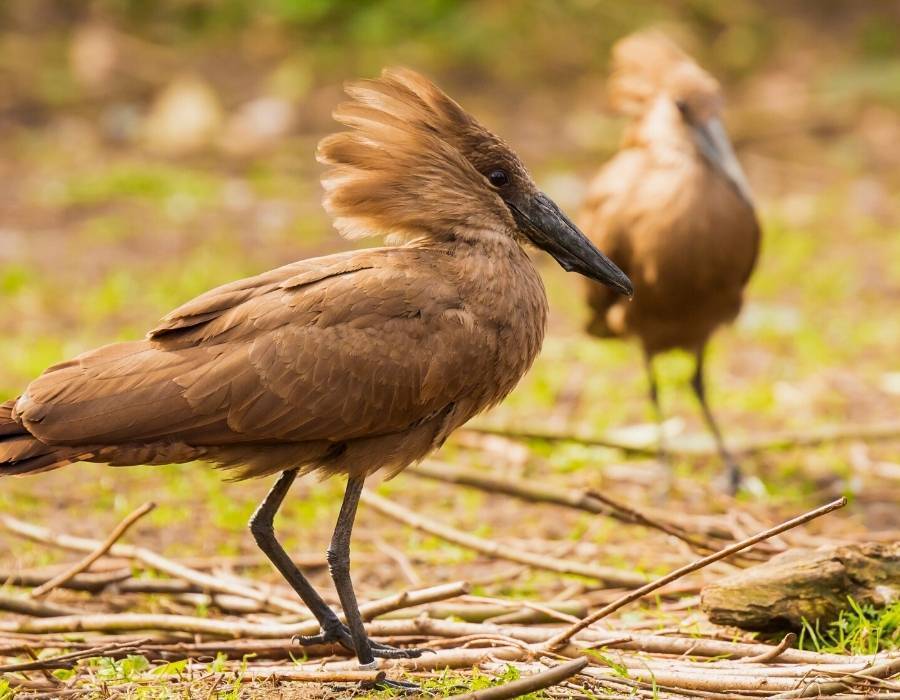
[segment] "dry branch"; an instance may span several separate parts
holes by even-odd
[[[606,630],[586,629],[579,633],[575,641],[593,648],[614,644],[617,649],[678,656],[717,657],[734,659],[757,656],[764,650],[770,650],[774,646],[755,643],[744,643],[690,636],[668,636],[657,634],[635,633],[619,630]],[[423,636],[460,637],[478,634],[492,634],[506,636],[533,645],[542,644],[564,629],[563,627],[507,626],[449,621],[420,617],[414,620],[379,620],[366,626],[370,634],[379,638],[419,635]],[[794,649],[786,649],[780,658],[780,662],[798,664],[844,664],[849,661],[846,655],[820,653]]]
[[[26,616],[48,618],[74,614],[79,611],[75,608],[53,604],[22,598],[6,596],[0,596],[0,610]]]
[[[739,661],[743,663],[768,663],[776,660],[790,647],[797,641],[797,636],[793,633],[788,633],[778,645],[765,652],[753,657],[745,657]]]
[[[845,425],[825,426],[800,432],[785,432],[741,438],[732,436],[730,441],[731,451],[741,454],[747,454],[804,447],[813,447],[827,443],[857,440],[868,442],[900,439],[900,421],[887,421],[865,425],[849,426]],[[622,439],[620,430],[606,436],[599,436],[582,433],[556,433],[534,428],[497,428],[470,424],[461,430],[518,439],[551,442],[575,442],[620,450],[627,453],[644,454],[655,454],[657,449],[655,436],[651,439]],[[667,441],[667,451],[672,455],[695,456],[715,455],[717,451],[714,441],[707,435],[671,436]]]
[[[146,640],[145,639],[132,640],[104,645],[34,661],[10,664],[0,666],[0,673],[27,671],[32,670],[66,668],[79,659],[103,656],[110,656],[114,654],[126,654],[135,653]]]
[[[629,525],[641,525],[657,529],[684,541],[695,548],[714,549],[713,545],[700,539],[662,513],[650,513],[617,504],[607,497],[602,497],[597,494],[571,489],[558,488],[546,483],[535,484],[506,477],[498,478],[481,471],[470,470],[432,461],[427,461],[407,468],[406,473],[453,484],[467,486],[489,492],[512,496],[529,502],[554,504],[612,518]],[[696,530],[704,529],[697,524]]]
[[[567,629],[547,642],[547,648],[553,650],[566,644],[575,634],[628,604],[684,576],[749,547],[759,542],[803,524],[846,505],[847,501],[844,497],[736,543],[717,552],[678,569],[625,595]]]
[[[248,585],[232,581],[196,570],[167,558],[146,548],[118,543],[111,546],[108,551],[114,556],[138,561],[150,568],[193,583],[205,591],[231,594],[251,599],[272,607],[297,614],[308,615],[306,608],[295,601],[272,595]],[[48,529],[30,524],[8,516],[3,516],[0,522],[9,531],[26,538],[70,550],[88,552],[92,552],[98,549],[102,543],[96,540],[55,533]]]
[[[152,502],[146,502],[128,515],[117,525],[106,539],[94,550],[85,557],[66,570],[31,591],[31,597],[36,598],[43,596],[71,579],[78,574],[85,571],[114,545],[136,521],[153,510],[156,505]]]
[[[133,572],[130,567],[118,570],[93,573],[94,572],[77,574],[61,583],[57,587],[66,589],[93,592],[99,592],[112,585],[121,583],[131,578]],[[23,587],[35,587],[44,585],[56,576],[44,573],[19,572],[0,570],[0,585]]]
[[[859,684],[861,679],[881,680],[900,674],[900,658],[896,658],[886,662],[872,666],[863,672],[847,675],[834,681],[821,681],[817,679],[812,681],[802,688],[792,690],[773,697],[780,699],[827,696],[842,693],[846,691],[855,684]]]
[[[459,695],[451,696],[449,700],[507,700],[556,685],[581,672],[589,662],[588,658],[583,657],[560,664],[549,669],[496,687]]]
[[[308,620],[293,624],[268,623],[264,624],[237,620],[220,620],[180,615],[125,613],[112,614],[97,614],[69,615],[47,619],[14,621],[0,621],[0,632],[36,634],[59,634],[90,631],[107,632],[129,632],[149,630],[203,634],[225,637],[284,638],[313,635],[320,630],[317,620]],[[403,592],[361,605],[359,610],[365,620],[398,609],[420,605],[459,596],[467,593],[467,583],[455,582],[418,590]]]
[[[384,515],[414,528],[438,537],[456,545],[473,550],[491,557],[529,565],[533,567],[565,574],[570,574],[583,576],[601,581],[607,585],[629,588],[642,585],[646,581],[645,577],[610,567],[598,566],[536,554],[502,545],[461,531],[428,518],[389,501],[364,488],[362,495],[362,501]]]

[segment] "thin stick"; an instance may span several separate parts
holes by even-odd
[[[737,453],[747,454],[804,447],[813,447],[827,443],[854,440],[873,441],[892,440],[900,437],[900,421],[888,421],[866,425],[847,426],[843,425],[825,426],[798,433],[777,433],[746,438],[739,440],[732,437],[732,450]],[[554,433],[536,428],[496,428],[468,424],[463,431],[503,436],[509,438],[550,442],[566,441],[615,449],[634,454],[655,454],[656,443],[644,440],[629,440],[608,436]],[[685,436],[679,440],[672,440],[667,446],[668,451],[673,455],[696,456],[713,454],[717,451],[714,442],[705,436]]]
[[[553,667],[545,671],[530,675],[500,686],[458,695],[450,696],[450,700],[507,700],[556,685],[581,672],[589,662],[588,657],[581,657]]]
[[[133,653],[137,651],[141,644],[149,640],[149,638],[108,644],[101,646],[28,662],[17,663],[0,666],[0,673],[47,669],[65,668],[71,665],[71,662],[81,659],[102,656],[108,656],[115,651],[120,654],[127,653]]]
[[[408,468],[405,473],[448,483],[467,486],[489,492],[512,496],[529,502],[554,504],[612,518],[628,525],[638,524],[658,529],[701,549],[711,550],[715,547],[690,535],[683,527],[671,522],[666,522],[663,515],[651,516],[632,508],[622,506],[607,497],[600,497],[596,494],[577,490],[556,488],[547,483],[533,484],[509,478],[497,478],[483,472],[459,468],[449,465],[432,461],[426,461]]]
[[[260,624],[239,620],[222,620],[170,614],[115,613],[111,614],[69,615],[47,619],[12,621],[0,620],[0,632],[42,634],[90,631],[119,632],[146,630],[155,630],[235,637],[275,638],[313,635],[319,631],[319,624],[315,619],[293,624],[268,623]],[[468,589],[466,582],[456,582],[417,590],[401,592],[360,606],[360,612],[364,620],[396,610],[464,595]]]
[[[739,663],[767,663],[775,660],[779,657],[790,647],[796,642],[798,636],[794,633],[787,633],[779,644],[756,656],[749,657],[745,657],[739,660]]]
[[[871,667],[855,674],[845,676],[833,681],[822,682],[817,680],[810,683],[803,688],[792,690],[772,697],[777,699],[813,697],[835,695],[846,691],[848,686],[866,677],[873,680],[886,679],[900,673],[900,657]]]
[[[545,647],[552,650],[562,647],[577,633],[621,608],[664,586],[669,583],[771,537],[796,527],[845,506],[847,502],[846,498],[842,497],[834,501],[734,544],[717,552],[678,569],[623,596],[548,640]]]
[[[391,502],[364,488],[362,495],[362,501],[379,512],[414,528],[441,538],[452,543],[492,557],[529,565],[533,567],[565,574],[579,575],[598,580],[610,586],[630,588],[641,585],[647,580],[643,576],[610,567],[596,566],[537,554],[513,548],[463,532],[447,525],[439,523]]]
[[[21,598],[4,596],[0,596],[0,610],[26,616],[50,618],[61,616],[70,615],[78,612],[76,608],[31,600],[27,598]]]
[[[126,516],[112,531],[109,535],[95,550],[66,570],[31,591],[31,598],[37,598],[42,597],[57,587],[65,583],[81,572],[85,571],[96,561],[108,552],[113,545],[118,541],[135,522],[152,511],[157,505],[152,502],[146,502]]]
[[[174,561],[146,548],[117,543],[109,547],[109,553],[117,557],[139,561],[148,567],[190,582],[198,586],[203,590],[230,594],[252,599],[279,609],[298,614],[308,615],[307,609],[296,601],[276,596],[272,596],[250,585],[231,581],[225,578],[201,572]],[[93,552],[101,545],[100,541],[55,533],[47,529],[24,522],[10,516],[1,516],[0,521],[7,530],[29,539],[76,551]]]

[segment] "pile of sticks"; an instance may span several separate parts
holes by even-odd
[[[299,647],[291,639],[317,632],[317,624],[287,590],[209,568],[210,561],[175,561],[145,547],[119,542],[131,525],[154,508],[147,503],[124,519],[104,541],[73,537],[6,516],[0,522],[8,533],[83,555],[64,569],[0,572],[6,592],[0,595],[0,608],[15,615],[0,619],[0,676],[19,698],[77,697],[86,688],[105,687],[110,698],[160,683],[191,694],[244,685],[257,688],[286,683],[312,683],[328,685],[328,693],[401,675],[420,680],[461,669],[508,676],[511,668],[520,679],[461,697],[508,698],[546,687],[550,697],[587,697],[587,693],[616,697],[786,698],[867,693],[900,698],[900,684],[888,679],[900,673],[900,657],[867,657],[812,653],[792,648],[792,634],[776,645],[721,638],[714,628],[698,633],[689,605],[673,604],[670,610],[683,612],[683,623],[673,629],[649,633],[639,624],[598,625],[613,613],[651,593],[692,590],[679,585],[682,578],[726,557],[743,556],[752,562],[755,545],[773,546],[781,534],[844,505],[842,499],[743,539],[727,542],[713,530],[697,534],[592,494],[558,493],[545,487],[538,496],[658,529],[691,545],[702,557],[652,582],[625,571],[503,547],[421,516],[369,492],[364,495],[369,506],[400,522],[494,558],[499,557],[527,566],[594,579],[609,593],[600,604],[570,598],[540,602],[473,596],[466,581],[411,589],[361,605],[370,635],[381,641],[431,650],[417,659],[383,660],[376,671],[361,671],[345,649],[331,645]],[[47,600],[52,591],[63,589],[92,594],[75,606]],[[135,611],[148,596],[169,613]],[[307,568],[324,565],[320,556],[298,561]],[[419,476],[435,477],[424,464]],[[183,612],[200,607],[207,616]],[[464,472],[452,472],[453,479],[464,479]]]

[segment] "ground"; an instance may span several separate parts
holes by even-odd
[[[44,367],[102,343],[139,337],[172,307],[211,286],[304,257],[347,249],[321,211],[314,143],[333,126],[327,116],[339,96],[337,79],[310,90],[301,123],[267,150],[233,156],[210,146],[186,155],[163,156],[138,141],[117,139],[108,126],[132,104],[86,100],[48,111],[5,110],[0,123],[0,399],[12,398]],[[728,437],[736,441],[759,434],[900,421],[900,322],[900,256],[896,96],[867,88],[864,71],[830,74],[808,64],[809,41],[788,61],[765,67],[730,94],[727,121],[758,198],[765,241],[740,319],[714,337],[709,365],[710,398]],[[469,435],[449,441],[435,459],[515,480],[600,491],[622,502],[689,514],[719,514],[744,509],[771,523],[843,494],[851,500],[848,508],[811,528],[831,536],[886,538],[900,529],[900,442],[848,440],[816,447],[761,452],[741,461],[764,488],[743,492],[736,503],[717,495],[711,484],[721,465],[714,456],[677,458],[675,488],[663,497],[655,486],[665,475],[657,461],[575,442],[543,443]],[[126,538],[176,558],[251,558],[243,573],[257,580],[279,581],[256,549],[245,524],[269,485],[263,481],[233,483],[203,464],[122,469],[80,464],[32,478],[6,479],[0,485],[0,513],[73,534],[100,539],[130,511],[151,498],[158,505]],[[475,425],[592,435],[651,422],[640,353],[630,342],[590,340],[582,331],[586,314],[579,281],[536,254],[551,298],[550,334],[533,369],[505,403],[474,421]],[[654,532],[600,517],[404,475],[377,487],[380,493],[428,517],[504,544],[649,574],[661,574],[691,559],[689,552]],[[520,94],[512,111],[502,96],[458,80],[454,94],[522,152],[538,183],[567,210],[576,211],[586,180],[612,152],[622,125],[604,111],[597,74],[564,104]],[[402,526],[362,506],[354,537],[354,573],[361,599],[374,599],[420,582],[500,580],[475,587],[480,595],[548,601],[582,579],[528,569],[503,578],[511,566]],[[343,486],[339,479],[296,483],[277,523],[288,551],[318,557],[326,549]],[[684,435],[704,429],[687,386],[691,361],[675,353],[659,362],[665,412]],[[72,554],[4,535],[0,547],[3,570],[28,569],[72,560]],[[653,602],[622,611],[620,622],[664,618]],[[136,603],[141,610],[192,610],[184,604],[151,596]],[[308,686],[280,687],[281,698],[321,697]],[[50,601],[75,601],[90,610],[91,598],[56,591]],[[272,697],[268,690],[247,686],[239,697]],[[326,571],[319,566],[312,579],[328,592]]]

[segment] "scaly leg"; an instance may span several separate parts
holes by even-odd
[[[350,630],[327,604],[298,569],[275,537],[273,524],[275,516],[298,473],[298,469],[291,469],[283,472],[251,518],[250,529],[258,545],[299,596],[320,624],[321,633],[310,637],[298,638],[299,642],[304,645],[338,643],[359,655],[359,649]],[[417,650],[398,650],[387,645],[372,643],[369,652],[369,662],[372,655],[388,657],[405,656],[418,656]]]
[[[653,365],[653,359],[651,354],[645,351],[644,358],[648,381],[649,396],[654,407],[658,431],[657,455],[660,462],[671,468],[671,460],[667,450],[664,429],[664,418],[661,406],[658,384]]]

